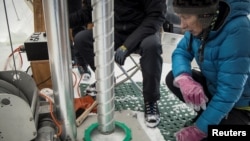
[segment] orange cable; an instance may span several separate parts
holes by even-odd
[[[74,71],[72,71],[73,75],[75,79],[74,84],[73,82],[73,87],[75,87],[77,82],[77,77]]]
[[[62,133],[62,129],[61,125],[57,119],[55,117],[53,111],[53,103],[51,99],[47,96],[45,94],[39,93],[39,95],[43,97],[49,101],[50,107],[50,113],[53,121],[56,125],[58,128],[58,134],[57,132],[56,137],[59,137]]]
[[[6,61],[5,65],[4,70],[7,70],[7,66],[12,56],[17,52],[19,54],[20,60],[20,69],[22,67],[23,63],[23,61],[21,53],[21,49],[22,45],[19,46],[12,52],[11,53],[8,57],[8,59]]]
[[[78,83],[77,87],[78,85],[77,90],[77,91],[79,98],[81,97],[80,92],[81,94],[80,89],[80,82],[83,76],[82,74],[78,82]]]

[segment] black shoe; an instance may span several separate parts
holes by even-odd
[[[96,82],[92,84],[91,83],[88,87],[87,85],[86,91],[86,95],[91,95],[89,96],[95,97],[97,94],[96,86]]]
[[[157,102],[145,102],[145,123],[147,127],[153,128],[157,126],[160,122],[160,115]]]
[[[85,69],[84,70],[82,66],[78,66],[78,70],[81,76],[82,76],[82,80],[86,81],[90,80],[91,76],[91,73],[89,69],[87,68]]]

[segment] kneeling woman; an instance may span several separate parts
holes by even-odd
[[[169,89],[181,100],[187,104],[192,106],[197,112],[197,116],[193,120],[193,124],[183,128],[175,134],[177,141],[195,141],[206,140],[208,132],[208,125],[218,125],[227,124],[246,125],[250,125],[250,63],[250,22],[247,16],[250,12],[250,0],[241,1],[229,0],[224,1],[214,0],[208,0],[204,1],[196,0],[173,0],[173,6],[174,10],[179,16],[181,20],[181,27],[185,32],[183,37],[172,54],[172,69],[166,77],[166,83]],[[191,63],[194,58],[200,68],[193,71]]]

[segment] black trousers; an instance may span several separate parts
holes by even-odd
[[[233,125],[250,125],[250,113],[249,111],[241,110],[233,108],[228,114],[220,123],[220,125],[224,125],[228,124]],[[181,92],[179,88],[175,87],[173,84],[174,78],[171,70],[167,75],[165,79],[165,82],[167,86],[173,94],[177,96],[180,100],[184,102],[184,100]],[[202,75],[200,71],[196,70],[192,70],[192,78],[203,86],[204,91],[209,100],[212,98],[212,97],[207,88],[206,81],[205,77]],[[197,112],[197,116],[193,119],[192,119],[194,123],[203,111],[201,110]],[[203,141],[205,141],[204,139]]]
[[[156,33],[145,38],[138,46],[136,50],[138,50],[139,54],[141,55],[140,62],[143,80],[143,92],[144,100],[150,102],[152,102],[160,99],[160,84],[162,69],[162,63],[163,63],[161,55],[162,53],[162,47],[161,42],[160,33]],[[94,39],[93,38],[93,31],[91,30],[86,30],[79,32],[75,37],[75,46],[79,52],[81,57],[89,64],[93,71],[95,71],[94,56],[95,56],[93,46]],[[120,46],[123,44],[127,37],[127,35],[116,33],[115,34],[115,42],[115,50]]]
[[[84,64],[87,64],[85,63],[81,63],[85,61],[80,57],[80,56],[78,52],[73,43],[71,43],[71,55],[72,59],[76,65],[80,65],[86,73],[87,70],[88,72],[88,66]],[[82,9],[82,4],[83,4],[82,0],[67,0],[68,4],[68,10],[69,14],[71,14],[78,11],[78,10]],[[75,37],[75,35],[79,32],[86,29],[85,28],[82,24],[80,27],[80,25],[76,27],[72,27],[72,36]]]

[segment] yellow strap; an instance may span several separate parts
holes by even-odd
[[[245,106],[247,107],[238,107],[235,109],[245,110],[250,111],[250,106]]]
[[[128,49],[123,45],[119,47],[123,50],[121,51],[126,51]]]

